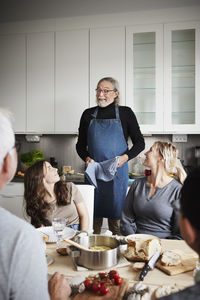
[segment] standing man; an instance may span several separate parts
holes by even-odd
[[[103,78],[98,82],[96,92],[97,106],[84,110],[80,121],[78,141],[76,145],[77,154],[85,161],[87,167],[89,162],[100,162],[117,157],[118,155],[119,159],[117,173],[113,180],[108,182],[97,180],[98,187],[95,191],[94,214],[94,233],[100,234],[103,218],[108,218],[109,229],[115,234],[120,235],[120,231],[119,222],[128,186],[128,161],[138,155],[144,148],[144,139],[142,135],[135,115],[129,107],[123,106],[119,106],[119,90],[117,81],[110,77]],[[128,137],[130,137],[133,144],[132,148],[129,150],[127,145]]]
[[[50,300],[67,300],[71,290],[67,279],[62,275],[58,273],[55,273],[49,282],[49,287],[47,280],[47,265],[41,237],[33,226],[13,215],[4,209],[0,207],[0,299],[7,300]],[[8,112],[0,110],[0,191],[12,179],[16,171],[17,163],[17,154],[15,146],[15,139]]]

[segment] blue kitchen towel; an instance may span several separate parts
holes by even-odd
[[[119,161],[119,157],[114,157],[116,158],[108,160],[101,162],[97,162],[89,163],[85,171],[85,174],[90,183],[96,187],[97,189],[97,179],[99,179],[107,182],[113,180],[113,179],[117,172],[117,166]]]

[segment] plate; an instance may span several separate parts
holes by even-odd
[[[124,239],[129,240],[142,239],[144,240],[156,238],[159,239],[157,236],[146,234],[133,234],[126,236],[126,238]]]
[[[36,229],[40,232],[42,232],[48,235],[49,237],[49,239],[45,242],[48,243],[52,243],[56,242],[56,237],[54,233],[53,228],[52,226],[48,226],[44,227],[41,227]],[[73,229],[68,227],[65,227],[64,231],[63,229],[63,239],[65,238],[70,239],[74,237],[76,233],[76,230]]]

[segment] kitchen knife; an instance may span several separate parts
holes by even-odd
[[[153,267],[154,269],[156,263],[160,256],[160,251],[156,251],[155,253],[150,259],[142,270],[140,276],[139,275],[139,280],[143,281],[144,279],[144,278],[150,269],[153,270]]]

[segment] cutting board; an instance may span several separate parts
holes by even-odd
[[[104,295],[100,295],[95,293],[95,292],[88,290],[87,290],[80,294],[78,294],[72,299],[75,300],[114,300],[112,299],[122,300],[123,297],[128,288],[129,281],[127,280],[129,279],[123,279],[122,284],[118,286],[111,286],[109,291],[108,294]]]
[[[156,263],[156,267],[165,272],[166,274],[171,275],[175,275],[189,271],[190,271],[194,270],[196,266],[196,262],[198,261],[198,256],[195,252],[185,253],[179,249],[173,249],[175,250],[170,250],[180,255],[181,257],[181,264],[176,266],[165,266],[161,264],[160,260]]]

